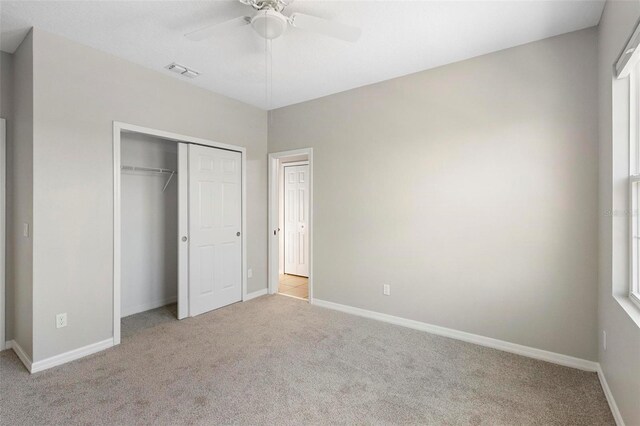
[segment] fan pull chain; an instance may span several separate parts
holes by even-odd
[[[265,101],[266,109],[269,110],[272,104],[273,84],[272,47],[271,40],[265,38]]]

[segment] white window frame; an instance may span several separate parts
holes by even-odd
[[[628,185],[629,195],[629,230],[630,242],[629,246],[630,262],[629,299],[640,308],[640,222],[639,209],[640,201],[638,195],[640,191],[640,94],[640,62],[634,65],[629,75],[629,125],[629,137],[630,141],[629,146],[629,181]]]

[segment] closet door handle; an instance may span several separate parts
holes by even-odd
[[[236,236],[240,236],[242,234],[238,231],[236,234]]]
[[[185,236],[184,236],[180,239],[184,242],[185,242],[189,239]]]

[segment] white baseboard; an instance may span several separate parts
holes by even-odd
[[[598,365],[597,372],[602,388],[608,403],[617,426],[625,426],[625,424],[621,414],[606,380],[604,373],[600,365]]]
[[[390,315],[322,300],[314,299],[312,303],[317,306],[326,308],[381,321],[455,339],[520,355],[582,370],[597,372],[602,388],[617,426],[625,426],[624,421],[609,387],[602,369],[599,363],[491,338]],[[105,340],[33,363],[31,359],[15,340],[5,342],[5,348],[13,350],[30,373],[42,371],[95,353],[113,346],[113,337]],[[267,288],[247,294],[244,300],[246,301],[268,294]]]
[[[593,372],[598,370],[599,364],[596,362],[561,354],[500,340],[417,321],[336,303],[323,300],[314,299],[312,303],[314,305],[381,321],[443,336],[528,357],[570,367]]]
[[[139,313],[158,308],[177,302],[177,296],[169,298],[151,302],[142,304],[136,306],[130,307],[123,307],[121,314],[122,318]]]
[[[22,363],[23,363],[27,370],[31,372],[32,366],[32,361],[30,357],[26,353],[23,349],[15,340],[10,340],[12,341],[7,342],[7,348],[10,347],[16,354]]]
[[[267,294],[268,293],[268,289],[264,288],[266,289],[259,290],[251,293],[248,293],[245,297],[243,301],[248,301],[253,299]]]
[[[76,349],[39,361],[33,362],[30,369],[31,373],[39,372],[84,357],[114,346],[113,343],[113,337],[105,340],[95,343]]]

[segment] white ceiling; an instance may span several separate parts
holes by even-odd
[[[291,28],[280,38],[272,42],[271,78],[267,79],[267,51],[265,41],[257,36],[250,27],[237,28],[223,36],[195,43],[184,38],[183,34],[209,24],[252,13],[253,9],[236,1],[102,1],[1,1],[0,6],[0,49],[12,53],[31,26],[55,33],[215,92],[267,109],[289,105],[557,35],[597,25],[604,6],[604,0],[465,1],[329,1],[297,0],[285,10],[285,15],[297,11],[361,27],[364,33],[358,43],[352,44]],[[197,79],[189,80],[163,69],[171,62],[178,62],[203,73]]]

